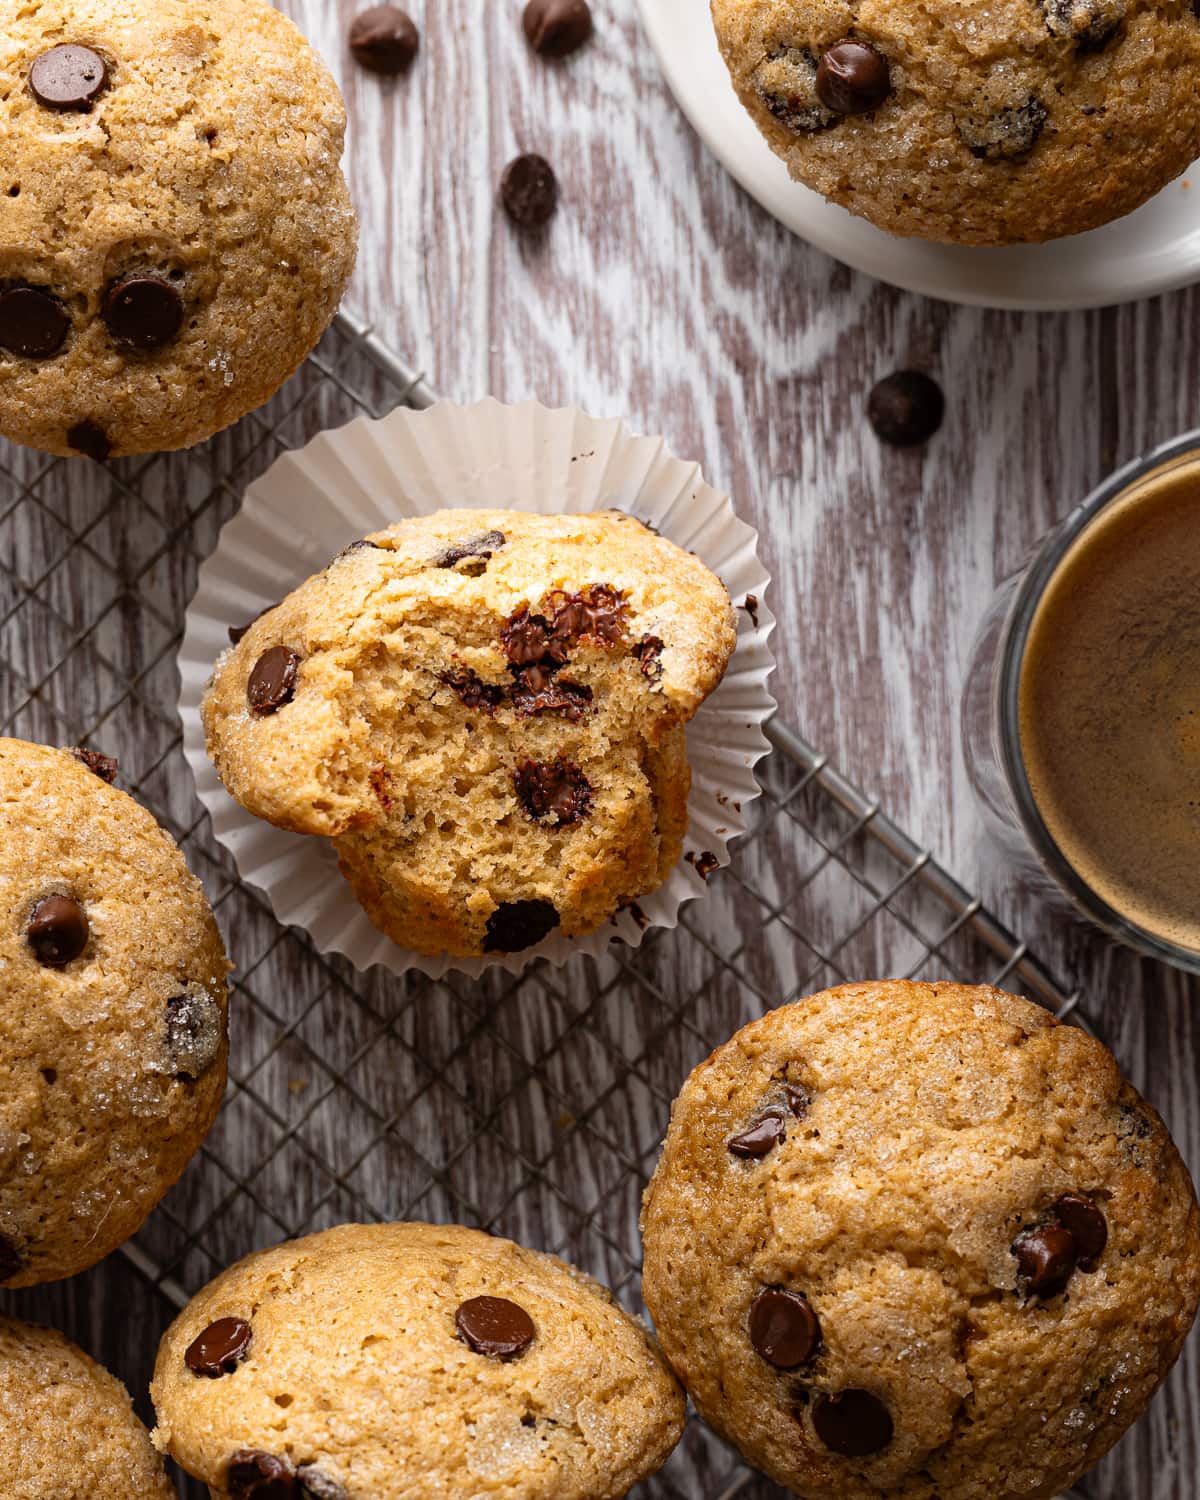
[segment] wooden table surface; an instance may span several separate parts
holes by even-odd
[[[1121,951],[1023,892],[983,834],[963,768],[956,707],[973,633],[996,584],[1020,564],[1043,533],[1119,462],[1200,421],[1200,295],[1193,291],[1092,314],[1039,315],[963,309],[900,292],[849,271],[782,230],[728,177],[691,131],[665,88],[632,0],[597,0],[597,38],[573,60],[550,65],[530,55],[519,28],[519,0],[412,0],[423,49],[409,78],[387,83],[356,69],[345,49],[345,29],[357,0],[282,0],[331,63],[345,89],[351,122],[347,165],[362,221],[362,253],[347,304],[447,395],[570,402],[665,436],[677,453],[695,458],[757,527],[774,582],[776,690],[784,717],[837,762],[1071,982],[1080,984],[1127,1072],[1165,1116],[1194,1171],[1200,1170],[1200,984]],[[1091,1500],[1191,1500],[1200,1485],[1200,1340],[1196,1336],[1151,1413],[1081,1488]],[[923,452],[881,448],[862,413],[873,380],[908,365],[929,370],[947,393],[945,428]],[[501,168],[521,149],[544,153],[561,176],[562,208],[546,234],[522,239],[495,208]]]

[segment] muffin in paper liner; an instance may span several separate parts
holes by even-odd
[[[496,965],[515,973],[536,957],[560,965],[577,952],[600,956],[615,936],[636,947],[651,927],[675,927],[681,905],[704,894],[708,874],[729,863],[729,842],[746,831],[745,807],[760,793],[753,769],[769,747],[762,727],[776,708],[767,686],[773,663],[767,642],[775,620],[763,602],[769,579],[758,558],[755,532],[736,517],[731,500],[704,482],[697,465],[673,457],[662,438],[634,436],[618,419],[596,419],[572,408],[551,410],[531,401],[509,407],[491,399],[467,407],[444,401],[421,413],[400,407],[381,419],[359,418],[280,458],[253,484],[204,565],[187,616],[179,660],[184,749],[217,837],[233,856],[242,879],[265,895],[280,922],[307,930],[319,951],[342,953],[361,970],[379,964],[399,974],[413,968],[435,979],[453,970],[476,976]],[[330,842],[277,829],[246,811],[227,793],[207,755],[199,706],[216,662],[229,645],[229,628],[243,625],[324,567],[349,543],[403,519],[448,508],[507,508],[547,514],[621,509],[654,526],[664,537],[697,555],[724,583],[739,615],[738,643],[724,679],[686,728],[692,775],[685,854],[663,885],[589,934],[569,938],[557,932],[523,952],[468,958],[422,955],[399,946],[372,924],[339,872]]]

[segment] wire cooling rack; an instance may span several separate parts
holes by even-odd
[[[771,1007],[834,982],[884,974],[990,981],[1022,992],[1083,1023],[1075,1001],[1018,940],[801,737],[777,720],[750,831],[704,900],[685,907],[678,931],[652,933],[637,953],[615,944],[603,961],[472,981],[356,973],[347,962],[317,954],[301,931],[281,928],[211,835],[181,750],[174,657],[197,570],[249,482],[282,451],[356,415],[433,401],[431,387],[349,317],[341,316],[309,363],[266,408],[197,451],[96,465],[0,446],[0,731],[41,742],[89,745],[120,757],[121,784],[171,829],[206,887],[235,961],[230,1085],[221,1118],[182,1181],[123,1252],[73,1284],[67,1302],[18,1301],[15,1310],[36,1317],[43,1306],[142,1393],[161,1326],[215,1272],[254,1248],[346,1220],[417,1219],[467,1222],[560,1254],[606,1281],[630,1309],[640,1312],[638,1206],[678,1088],[689,1070],[738,1027]],[[782,1493],[750,1472],[696,1419],[666,1470],[638,1490],[639,1500],[763,1500]],[[128,1327],[141,1280],[154,1289],[157,1327]]]

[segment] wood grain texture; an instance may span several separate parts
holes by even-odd
[[[770,220],[721,170],[688,128],[663,85],[631,0],[596,0],[598,36],[577,58],[549,65],[530,56],[519,29],[520,0],[412,0],[424,43],[412,75],[391,83],[355,70],[344,44],[356,0],[285,0],[343,82],[352,121],[348,166],[362,221],[362,253],[348,304],[448,395],[571,402],[664,435],[756,523],[773,577],[781,710],[1083,991],[1127,1071],[1165,1116],[1194,1171],[1200,1170],[1200,985],[1110,946],[1023,891],[982,833],[962,763],[956,707],[973,633],[995,585],[1114,464],[1200,421],[1200,292],[1082,315],[1026,315],[949,307],[879,285],[814,252]],[[236,1021],[240,1073],[256,1068],[253,1090],[234,1093],[211,1147],[171,1202],[194,1223],[211,1214],[211,1235],[186,1261],[193,1278],[299,1222],[362,1216],[367,1206],[422,1216],[495,1215],[504,1231],[567,1247],[615,1282],[628,1275],[635,1174],[648,1168],[670,1095],[707,1040],[747,1018],[748,1000],[699,940],[675,939],[640,966],[635,997],[602,973],[582,1000],[553,977],[509,1001],[456,985],[440,1010],[416,1005],[407,989],[316,962],[253,901],[231,892],[230,867],[199,830],[188,851],[218,905],[247,986]],[[1,598],[10,671],[0,679],[0,702],[31,736],[62,737],[52,702],[101,714],[111,685],[82,670],[27,700],[26,686],[97,617],[104,569],[90,594],[59,566],[60,526],[91,527],[88,543],[124,577],[148,579],[136,600],[117,593],[99,634],[106,654],[140,689],[120,710],[144,794],[162,816],[191,828],[196,806],[171,739],[173,611],[235,496],[201,502],[245,441],[233,434],[205,454],[152,472],[162,512],[151,518],[121,492],[102,511],[56,475],[55,519],[4,498],[0,529],[29,589]],[[1200,1487],[1200,1346],[1196,1338],[1148,1416],[1082,1487],[1089,1500],[1191,1500]],[[143,1390],[163,1304],[119,1262],[70,1283],[4,1304],[61,1323]],[[878,376],[911,364],[931,371],[948,394],[946,428],[924,453],[883,450],[862,419],[866,391]],[[562,176],[563,210],[542,236],[519,238],[495,206],[499,172],[517,150],[541,150]],[[533,1152],[539,1208],[498,1194],[512,1163],[466,1147],[481,1119]],[[615,1056],[642,1059],[630,1080],[560,1142],[549,1126]],[[718,1497],[730,1460],[700,1439],[672,1481],[645,1494]],[[833,876],[788,907],[829,943],[856,896]],[[747,878],[781,904],[798,849],[764,836],[743,857]],[[767,944],[750,956],[764,997],[825,973]],[[316,1053],[374,1092],[360,1115],[325,1099]],[[230,1184],[216,1158],[254,1171],[260,1201],[294,1204],[276,1220],[245,1199],[221,1215]],[[912,960],[899,924],[894,938],[851,946],[842,962],[897,970]],[[588,1193],[597,1215],[545,1218],[557,1182]],[[756,921],[754,902],[719,909],[715,942],[737,946],[737,920]],[[671,998],[703,986],[703,1010],[672,1028]],[[296,1126],[305,1148],[270,1154],[279,1121]],[[364,1077],[363,1052],[386,1045],[389,1069]],[[339,986],[351,986],[371,1011],[326,1003]],[[545,1057],[547,1081],[530,1084],[521,1059]],[[779,1493],[752,1479],[736,1493],[757,1500]],[[316,1159],[350,1175],[343,1182],[314,1169]],[[166,1220],[154,1247],[173,1253]]]

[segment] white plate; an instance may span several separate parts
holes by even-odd
[[[993,307],[1050,310],[1100,306],[1157,294],[1200,279],[1200,163],[1133,214],[1098,230],[1043,245],[979,248],[940,245],[889,235],[792,180],[738,100],[716,42],[707,0],[639,0],[643,20],[671,90],[691,123],[726,168],[774,217],[813,245],[854,268],[908,290],[955,302]]]

